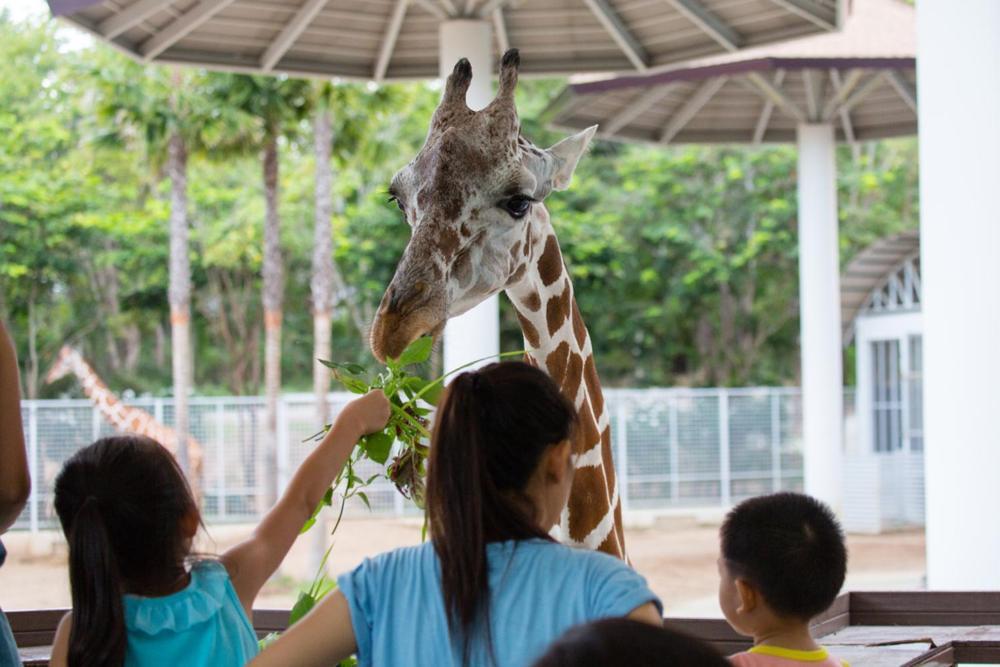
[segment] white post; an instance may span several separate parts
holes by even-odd
[[[38,405],[36,400],[28,401],[28,441],[29,473],[32,481],[29,499],[30,503],[29,510],[29,527],[32,534],[38,533],[40,525],[39,470],[38,425]]]
[[[464,57],[470,61],[473,77],[467,95],[467,105],[475,111],[484,108],[493,98],[493,41],[491,24],[487,21],[471,19],[456,19],[441,22],[439,32],[439,66],[442,77],[448,77],[458,60]],[[469,362],[499,353],[499,302],[497,296],[493,296],[461,316],[449,320],[446,328],[444,342],[444,369],[448,371]]]
[[[921,239],[921,256],[924,339],[924,418],[926,486],[926,530],[928,587],[934,590],[1000,589],[1000,525],[995,516],[1000,503],[1000,426],[997,381],[1000,376],[1000,295],[1000,209],[996,204],[1000,169],[1000,3],[995,0],[920,0],[917,4]]]
[[[841,336],[835,143],[833,126],[829,124],[803,124],[798,127],[799,292],[801,328],[801,349],[805,491],[839,511],[841,507],[841,484],[843,409],[842,341]]]
[[[717,398],[718,428],[720,451],[719,461],[720,471],[720,503],[722,507],[727,508],[732,504],[732,482],[731,478],[729,412],[729,396],[726,388],[719,388]]]

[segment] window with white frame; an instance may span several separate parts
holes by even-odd
[[[909,356],[909,362],[905,380],[908,397],[908,426],[907,433],[910,451],[918,452],[923,451],[923,438],[922,381],[922,335],[911,335],[908,340]]]
[[[876,452],[893,452],[903,448],[903,410],[902,375],[900,365],[900,345],[897,339],[871,341],[874,377],[873,398],[873,443]]]

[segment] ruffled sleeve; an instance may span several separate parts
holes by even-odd
[[[139,632],[149,635],[155,635],[166,632],[175,633],[183,632],[216,616],[225,603],[227,574],[223,564],[213,561],[202,561],[191,569],[191,581],[186,588],[171,595],[153,598],[130,595],[124,595],[124,609],[126,626],[130,632]]]

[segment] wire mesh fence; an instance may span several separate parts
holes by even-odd
[[[794,388],[767,387],[731,389],[606,389],[606,402],[611,416],[615,462],[621,483],[623,510],[666,510],[685,507],[726,506],[750,496],[781,490],[801,490],[803,481],[800,392]],[[319,428],[312,394],[285,394],[278,403],[276,442],[267,442],[263,397],[197,397],[189,400],[189,432],[203,452],[202,490],[204,519],[211,523],[253,521],[266,509],[268,465],[277,464],[278,493],[316,442],[309,439]],[[52,484],[64,461],[79,448],[115,431],[87,400],[42,400],[21,402],[33,484],[30,501],[15,528],[36,530],[58,527],[52,506]],[[387,517],[418,513],[388,482],[379,480],[367,492],[371,507],[349,503],[347,514],[369,512]],[[173,426],[174,410],[172,398],[143,398],[127,401],[127,405],[147,411],[163,424]],[[330,394],[331,418],[352,398],[342,393]],[[377,466],[369,461],[358,473],[363,479],[377,472]],[[845,393],[845,414],[853,413],[853,393]]]

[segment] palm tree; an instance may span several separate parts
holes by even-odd
[[[234,131],[218,139],[218,147],[227,152],[260,153],[262,157],[263,177],[266,206],[264,225],[264,239],[262,300],[264,309],[265,337],[266,448],[264,465],[266,486],[265,500],[270,506],[277,498],[277,408],[281,385],[281,345],[284,286],[284,269],[280,243],[279,184],[279,142],[284,137],[295,137],[310,107],[309,83],[302,80],[278,77],[224,74],[213,74],[209,80],[213,96],[228,108],[242,113],[248,123],[233,124]]]
[[[188,399],[192,386],[193,365],[190,322],[191,302],[191,276],[188,234],[189,228],[188,211],[187,168],[189,153],[201,149],[203,132],[210,119],[210,106],[202,95],[194,74],[179,69],[147,68],[112,54],[99,60],[93,76],[99,83],[97,106],[98,114],[109,128],[102,140],[116,142],[140,141],[156,173],[161,173],[164,165],[170,182],[170,211],[169,234],[170,241],[168,298],[170,307],[173,390],[175,404],[174,427],[178,438],[177,451],[181,468],[190,475],[188,443],[189,420]],[[197,489],[201,481],[191,478],[192,485]]]

